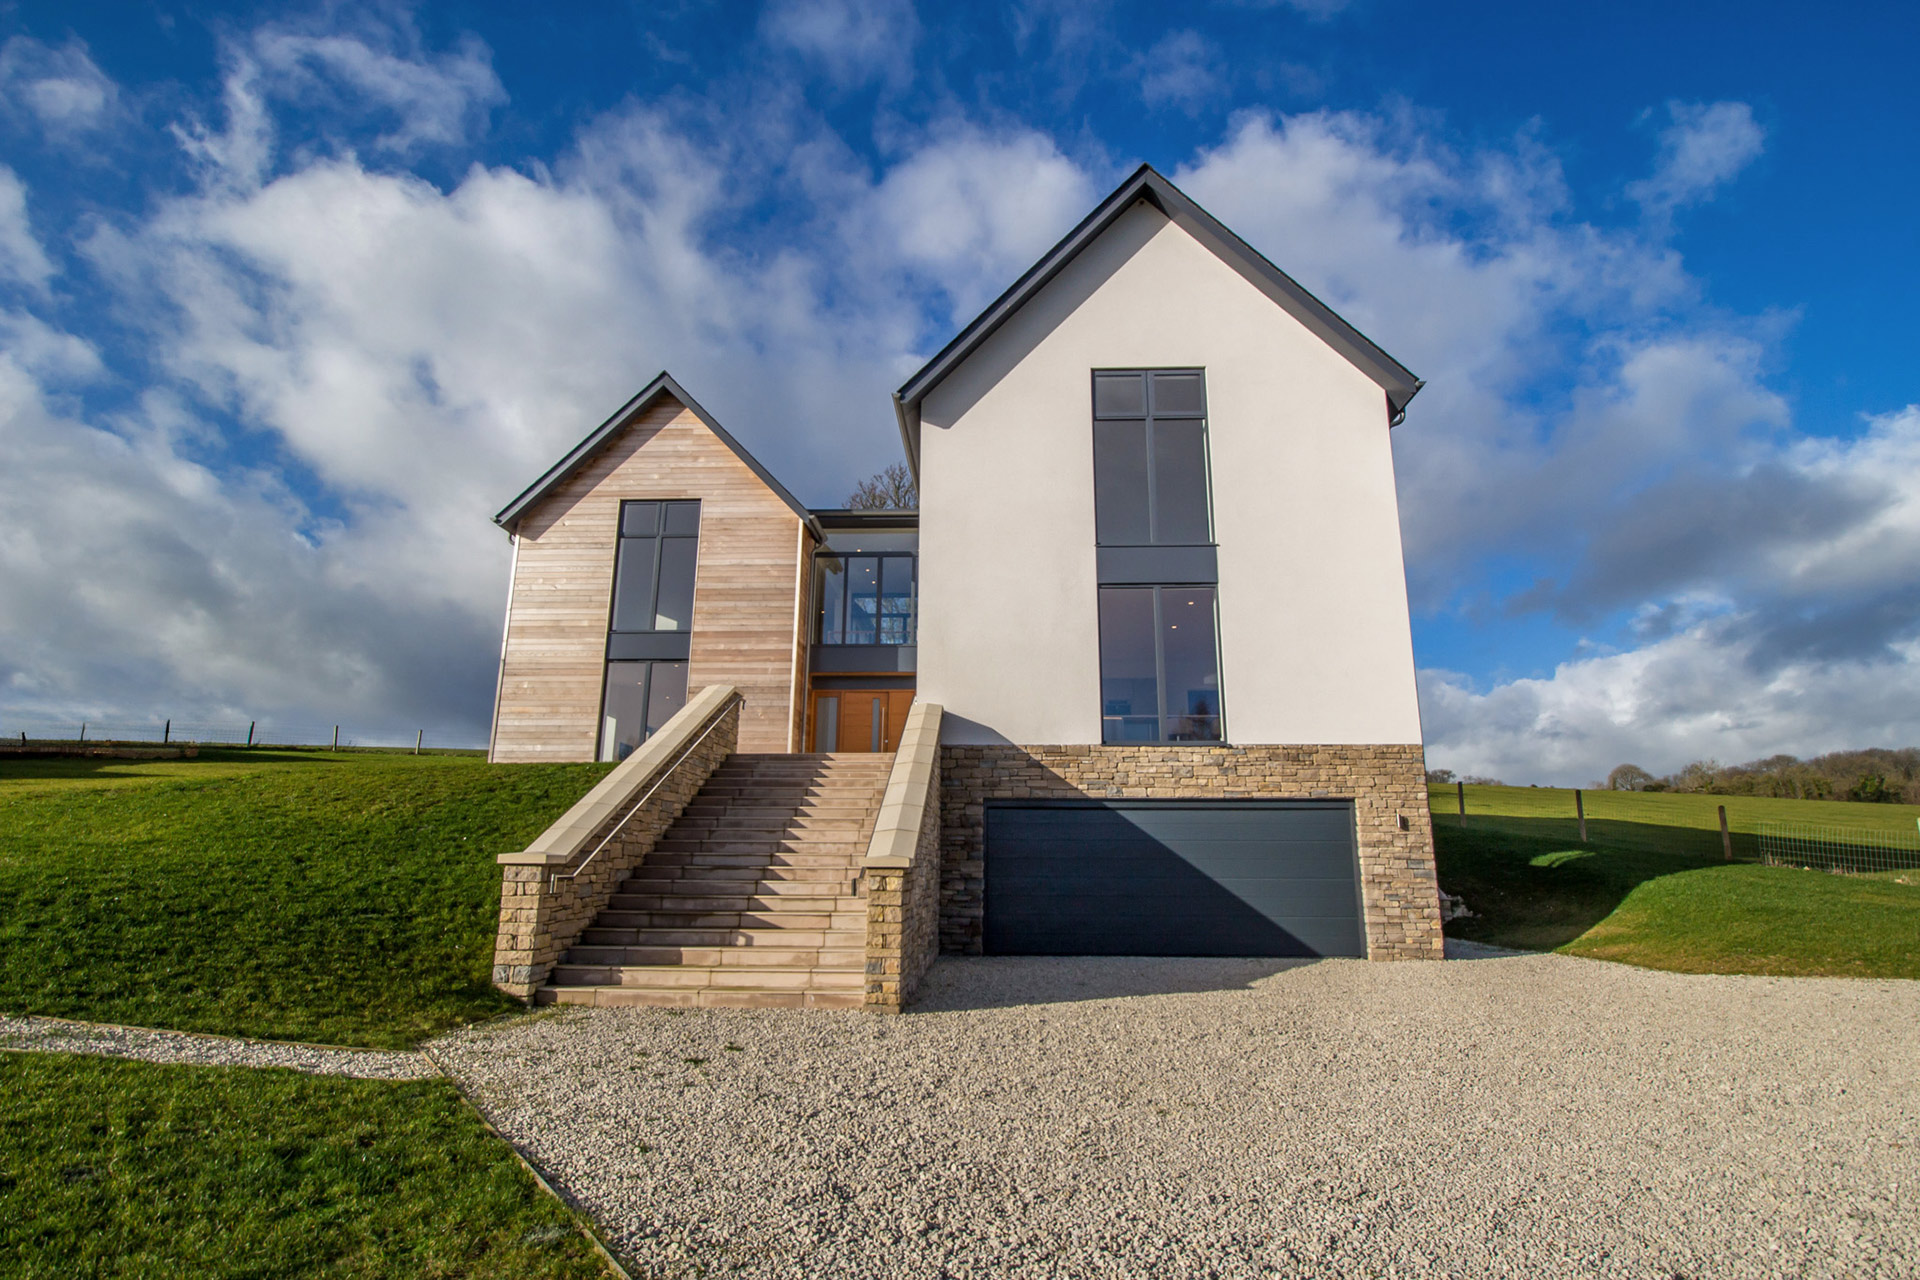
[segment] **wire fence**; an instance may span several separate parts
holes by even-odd
[[[295,746],[340,749],[472,750],[485,747],[471,732],[442,729],[356,729],[352,726],[270,721],[119,720],[87,721],[0,714],[0,750],[113,745]]]
[[[1766,820],[1758,825],[1758,843],[1762,860],[1768,865],[1824,870],[1855,874],[1920,869],[1920,828],[1913,832],[1865,830]]]

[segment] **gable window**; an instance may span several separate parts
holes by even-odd
[[[1094,446],[1097,542],[1103,546],[1153,546],[1204,545],[1212,542],[1208,480],[1204,372],[1190,370],[1096,370],[1093,374]]]
[[[606,763],[624,759],[685,704],[700,520],[699,501],[629,501],[621,503],[597,758]]]
[[[690,630],[701,503],[697,501],[631,501],[622,503],[611,630],[615,632],[670,632]]]
[[[1100,660],[1103,742],[1109,744],[1172,742],[1222,742],[1223,716],[1220,686],[1214,587],[1164,585],[1133,587],[1102,587],[1099,591]]]

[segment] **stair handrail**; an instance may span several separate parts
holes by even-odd
[[[744,703],[744,696],[736,691],[714,711],[706,726],[673,760],[659,771],[652,786],[628,808],[626,812],[593,849],[570,872],[552,871],[549,877],[549,893],[558,894],[560,880],[575,880],[672,776],[677,769],[692,753],[724,720],[728,711]]]

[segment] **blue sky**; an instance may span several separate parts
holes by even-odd
[[[1270,4],[915,6],[906,0],[785,0],[767,5],[8,5],[0,16],[0,410],[0,729],[56,717],[268,720],[481,736],[491,700],[508,546],[488,516],[660,367],[673,372],[805,500],[827,505],[899,452],[886,394],[1141,160],[1160,169],[1429,381],[1394,441],[1430,761],[1516,781],[1587,782],[1625,759],[1650,767],[1920,741],[1920,427],[1908,300],[1920,290],[1911,63],[1920,22],[1911,6]]]

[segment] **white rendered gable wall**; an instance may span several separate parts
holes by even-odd
[[[1228,741],[1243,744],[1418,743],[1421,738],[1385,398],[1379,386],[1155,209],[1140,203],[1121,218],[932,392],[922,404],[918,696],[944,707],[944,742],[1098,743],[1101,737],[1090,374],[1093,368],[1196,367],[1205,368],[1220,601],[1222,689]]]

